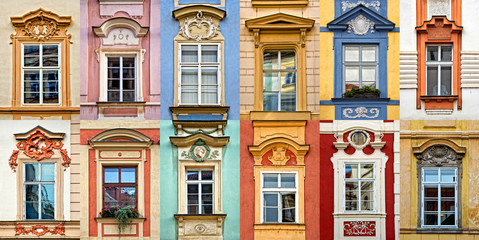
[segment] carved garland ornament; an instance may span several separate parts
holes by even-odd
[[[344,236],[376,236],[376,225],[375,221],[345,221],[344,224]]]
[[[18,142],[16,146],[20,150],[13,150],[9,160],[9,165],[15,172],[18,165],[17,160],[18,154],[21,149],[25,155],[38,161],[40,161],[46,158],[49,158],[54,155],[54,149],[60,149],[60,153],[63,161],[62,164],[65,169],[69,166],[71,162],[71,158],[69,157],[66,149],[62,149],[63,144],[60,140],[56,141],[51,139],[39,130],[37,130],[26,139],[26,140]],[[42,146],[39,145],[43,142]]]
[[[370,116],[368,116],[368,109],[365,107],[358,107],[353,110],[352,108],[347,108],[343,110],[343,113],[344,117],[351,119],[362,118],[368,118],[373,119],[371,118],[376,118],[379,116],[380,110],[377,108],[373,108],[369,109],[369,113],[374,114]],[[349,115],[353,113],[354,113],[355,111],[356,115]]]
[[[184,37],[188,39],[193,39],[197,41],[200,41],[210,39],[218,35],[219,27],[215,25],[214,20],[210,17],[208,20],[205,16],[204,18],[202,11],[198,11],[197,15],[193,18],[192,19],[186,18],[183,24],[180,28],[180,34]],[[193,36],[191,32],[191,27],[195,25],[198,29],[202,29],[204,27],[208,28],[207,29],[207,33],[204,35],[200,35],[200,34]]]
[[[53,235],[59,234],[60,235],[65,235],[65,228],[63,224],[59,224],[56,226],[51,230],[49,230],[47,226],[41,225],[35,225],[30,228],[32,229],[27,229],[23,226],[19,224],[18,223],[15,227],[15,232],[16,230],[15,236],[20,235],[27,235],[30,233],[34,234],[38,237],[42,236],[49,232]]]
[[[435,145],[430,147],[422,153],[416,155],[416,157],[420,162],[421,165],[428,165],[441,166],[451,164],[456,164],[462,161],[463,154],[459,154],[449,147],[445,145]]]
[[[360,14],[355,18],[348,22],[348,33],[351,33],[351,29],[355,35],[366,35],[371,28],[371,33],[374,33],[374,28],[375,22],[373,22],[368,19],[362,15]]]
[[[361,0],[356,3],[352,3],[348,1],[343,1],[341,2],[342,6],[342,10],[345,11],[349,8],[353,8],[359,5],[363,5],[367,7],[372,7],[377,11],[379,11],[380,7],[380,2],[378,1],[373,1],[369,3],[365,3],[365,2]]]

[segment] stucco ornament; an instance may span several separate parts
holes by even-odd
[[[210,17],[209,19],[203,16],[202,11],[198,11],[197,15],[193,19],[186,18],[183,24],[180,28],[180,34],[184,37],[188,39],[192,39],[198,41],[210,39],[218,35],[219,27],[215,25],[214,20]],[[195,27],[200,31],[195,31],[194,34],[191,27]],[[207,31],[203,31],[205,27]]]
[[[210,149],[208,145],[200,139],[199,140],[195,142],[195,144],[190,148],[189,155],[194,160],[198,162],[202,162],[206,160],[210,154]]]
[[[358,107],[353,110],[352,108],[345,108],[343,111],[344,118],[345,117],[350,119],[363,118],[367,118],[371,119],[376,118],[379,116],[380,110],[377,108],[372,108],[368,110],[366,107]],[[353,113],[354,113],[355,111],[356,115],[349,115]],[[373,115],[368,115],[368,113],[372,114]]]
[[[56,22],[44,17],[45,16],[41,15],[38,17],[27,21],[23,30],[25,33],[33,39],[42,41],[43,40],[47,40],[54,36],[59,30]]]
[[[347,221],[349,222],[344,222],[344,236],[376,236],[376,223],[373,221]]]
[[[370,29],[372,34],[373,32],[374,34],[374,28],[375,22],[373,22],[368,19],[362,15],[360,14],[355,18],[348,22],[348,33],[351,33],[351,29],[355,35],[366,35]]]
[[[288,156],[286,156],[286,149],[287,148],[278,146],[278,147],[272,147],[273,155],[268,157],[268,161],[269,159],[274,165],[278,165],[285,164],[291,158]]]
[[[47,226],[41,225],[37,225],[31,226],[31,229],[26,229],[26,227],[19,224],[18,223],[15,227],[15,236],[20,235],[28,235],[30,232],[38,237],[45,235],[46,233],[50,233],[53,235],[57,235],[55,234],[61,235],[65,235],[65,228],[63,224],[59,224],[52,229],[50,231]]]
[[[199,233],[204,233],[206,231],[207,227],[203,224],[199,224],[195,226],[195,230]]]
[[[451,164],[458,164],[456,163],[462,161],[463,155],[461,154],[456,153],[454,150],[449,147],[445,145],[435,145],[430,147],[422,153],[416,155],[417,159],[420,160],[422,165],[426,164],[431,165],[439,166]]]
[[[378,1],[374,1],[367,3],[366,3],[363,1],[359,1],[355,3],[354,2],[344,1],[343,1],[341,2],[342,6],[342,10],[345,11],[350,8],[353,8],[359,5],[363,5],[367,7],[372,7],[377,11],[379,11],[380,7],[380,2]]]

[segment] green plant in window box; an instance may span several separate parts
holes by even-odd
[[[110,207],[104,207],[100,213],[100,217],[107,218],[116,218],[119,224],[118,225],[118,229],[120,234],[124,231],[127,226],[132,223],[133,218],[138,218],[139,214],[136,209],[128,207],[121,208],[109,206]],[[130,227],[131,229],[131,224]]]
[[[366,86],[362,88],[358,88],[352,87],[352,89],[350,90],[345,92],[343,95],[344,98],[379,98],[380,94],[381,93],[379,89],[375,89],[375,88],[368,86]]]

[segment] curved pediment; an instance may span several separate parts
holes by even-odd
[[[453,150],[454,152],[463,156],[466,152],[466,148],[461,146],[450,140],[445,138],[434,138],[436,139],[431,139],[416,147],[413,147],[413,152],[415,155],[419,155],[424,153],[425,152],[430,148],[433,146],[437,145],[441,145],[446,146]]]
[[[229,143],[229,136],[214,137],[200,132],[200,133],[193,134],[188,136],[174,137],[170,137],[170,140],[172,144],[178,147],[186,147],[194,145],[198,140],[201,140],[209,146],[216,147],[222,147]]]
[[[149,147],[154,142],[149,137],[142,133],[133,129],[119,128],[114,129],[110,129],[102,132],[98,134],[91,139],[89,141],[90,146],[95,147],[111,147],[116,146],[120,147],[125,146],[145,147]]]
[[[298,30],[303,29],[310,30],[314,26],[315,20],[296,16],[283,13],[277,13],[275,14],[261,17],[248,20],[245,23],[247,28],[251,30],[256,29],[263,30],[261,31],[268,30],[283,30],[281,31],[290,30]]]
[[[336,30],[347,31],[353,30],[356,35],[365,35],[368,29],[375,30],[382,30],[391,31],[395,28],[395,24],[376,12],[367,7],[363,5],[359,5],[338,17],[326,25],[330,31]]]
[[[145,36],[148,32],[149,27],[143,27],[137,22],[129,18],[119,17],[115,18],[112,18],[102,23],[102,25],[98,27],[93,27],[93,30],[95,34],[99,37],[107,37],[110,32],[114,29],[121,28],[126,28],[133,32],[135,36],[133,37],[141,37]]]
[[[278,137],[276,138],[272,138],[262,142],[262,144],[249,146],[248,148],[251,154],[256,157],[261,157],[269,151],[274,150],[280,148],[280,149],[289,150],[299,159],[297,163],[300,163],[309,150],[309,145],[301,145],[290,139],[282,137]]]

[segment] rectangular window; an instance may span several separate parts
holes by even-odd
[[[297,63],[295,51],[291,50],[276,51],[266,50],[263,55],[263,111],[296,111],[296,87]]]
[[[107,71],[108,89],[107,87],[108,95],[108,102],[134,102],[136,98],[136,57],[130,57],[120,56],[118,57],[107,57]]]
[[[25,199],[25,220],[38,220],[55,219],[55,163],[24,163],[25,171],[24,181]]]
[[[221,62],[220,55],[220,44],[180,44],[179,69],[179,84],[180,92],[179,103],[185,105],[215,105],[219,104],[221,94],[219,93],[221,80],[220,79]]]
[[[428,96],[447,96],[452,95],[452,78],[453,56],[453,50],[452,46],[427,46],[426,59],[426,87]]]
[[[104,167],[103,170],[104,207],[112,206],[113,207],[121,207],[119,208],[127,207],[136,208],[137,204],[137,167]]]
[[[22,68],[23,100],[23,104],[60,104],[60,99],[59,95],[60,93],[59,78],[61,74],[60,71],[60,44],[22,44]]]
[[[422,217],[422,227],[457,227],[457,168],[422,168]]]
[[[296,219],[297,185],[296,173],[263,173],[262,176],[263,180],[262,191],[263,204],[262,205],[263,217],[262,221],[266,223],[279,223],[296,222]]]
[[[378,50],[377,46],[371,45],[344,45],[343,67],[344,91],[350,91],[353,87],[357,89],[362,88],[368,86],[372,88],[377,88],[378,78]]]
[[[375,183],[374,164],[368,163],[346,163],[344,171],[344,192],[345,196],[344,207],[345,211],[375,211]]]
[[[214,187],[214,173],[212,169],[205,170],[188,170],[186,174],[187,196],[187,214],[213,214],[213,205],[214,195],[213,191]]]

